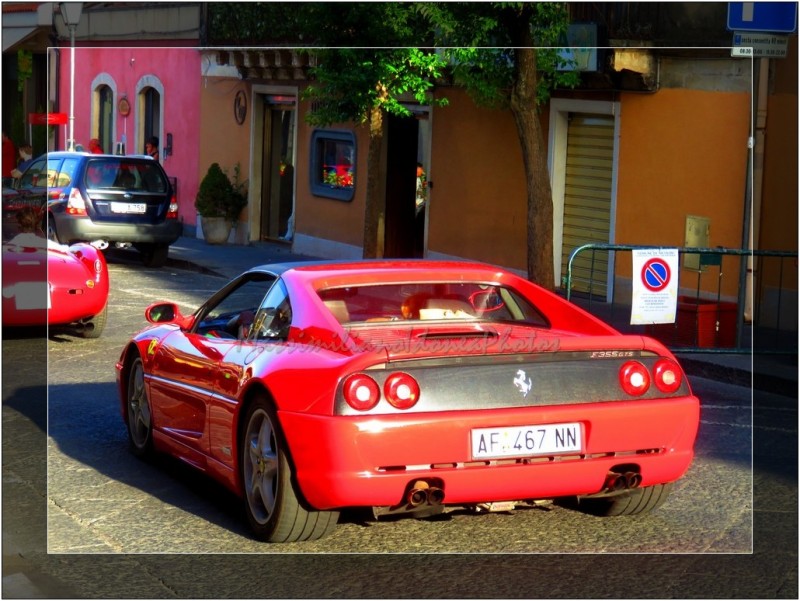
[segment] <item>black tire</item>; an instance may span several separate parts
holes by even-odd
[[[90,319],[85,321],[80,334],[83,338],[94,339],[100,337],[105,327],[107,320],[107,315],[108,305],[106,304],[101,311]]]
[[[145,458],[149,457],[153,454],[152,423],[152,413],[144,381],[144,369],[142,359],[137,356],[132,361],[128,375],[126,399],[126,419],[129,443],[132,453],[138,457]]]
[[[45,232],[47,239],[52,241],[56,243],[61,243],[58,237],[54,219],[51,215],[47,215],[45,219],[43,224]]]
[[[239,449],[240,473],[242,480],[245,513],[249,524],[256,538],[268,542],[290,542],[316,540],[334,531],[339,515],[339,511],[318,511],[306,509],[301,502],[293,480],[291,464],[285,442],[272,404],[265,397],[257,397],[247,410],[242,425]]]
[[[139,249],[141,256],[141,260],[144,266],[149,267],[161,267],[165,265],[168,257],[169,245],[156,244],[152,245],[148,244],[149,245],[142,245]]]
[[[626,494],[603,498],[583,498],[579,500],[578,509],[587,513],[605,517],[638,515],[648,513],[660,507],[667,499],[673,487],[673,483],[666,483],[635,489]]]

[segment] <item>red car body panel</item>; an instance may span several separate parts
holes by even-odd
[[[101,312],[107,304],[109,289],[109,281],[107,265],[103,253],[89,244],[75,244],[69,247],[48,243],[45,239],[29,234],[21,234],[2,246],[3,278],[3,326],[64,325],[91,318]]]
[[[201,468],[241,495],[237,448],[240,415],[252,391],[265,391],[275,404],[280,425],[292,457],[295,477],[304,498],[317,510],[353,506],[392,506],[400,503],[410,481],[422,478],[440,481],[448,505],[589,494],[600,491],[611,467],[634,464],[646,486],[680,479],[690,465],[699,422],[699,404],[683,374],[680,388],[666,395],[653,388],[639,398],[624,393],[618,382],[619,367],[632,356],[651,366],[660,358],[675,359],[656,339],[624,335],[556,295],[502,269],[483,264],[441,261],[379,261],[354,264],[285,265],[278,271],[293,305],[289,339],[266,344],[210,338],[181,330],[193,319],[181,317],[174,323],[154,325],[135,336],[116,365],[122,416],[126,414],[126,367],[134,350],[142,357],[153,417],[155,447]],[[550,328],[533,328],[507,324],[365,324],[343,328],[317,294],[318,290],[377,283],[443,281],[492,283],[511,287],[530,300],[549,320]],[[475,428],[580,423],[581,450],[552,457],[474,459],[469,434]],[[422,383],[419,403],[410,410],[395,409],[385,404],[362,416],[341,403],[341,383],[347,375],[361,371],[379,377],[394,371],[410,372]],[[510,383],[517,366],[529,370],[543,399],[527,406]],[[493,395],[495,381],[509,384]]]

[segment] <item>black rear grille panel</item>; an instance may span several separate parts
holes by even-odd
[[[394,362],[366,372],[382,387],[387,375],[399,371],[406,372],[416,379],[420,387],[420,399],[413,408],[400,411],[385,402],[380,402],[371,410],[366,412],[353,410],[345,401],[340,388],[337,392],[335,412],[340,415],[357,415],[430,412],[548,406],[617,401],[642,400],[685,395],[689,392],[685,377],[680,388],[673,394],[662,393],[653,384],[643,396],[631,397],[624,393],[619,382],[619,369],[627,360],[635,359],[645,365],[650,371],[659,357],[634,351],[633,355],[620,358],[590,358],[592,353],[565,353],[566,358],[558,353],[485,357],[442,358]]]

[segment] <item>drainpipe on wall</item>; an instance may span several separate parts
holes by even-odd
[[[769,67],[769,58],[761,58],[753,65],[756,69],[756,101],[754,143],[752,163],[752,179],[748,178],[748,182],[752,187],[752,200],[750,206],[745,208],[748,212],[745,221],[747,227],[744,243],[749,250],[757,249],[759,243],[760,217],[763,183],[764,152],[766,132]],[[753,322],[753,315],[754,275],[757,271],[756,259],[752,255],[748,257],[744,295],[743,318],[745,322]]]

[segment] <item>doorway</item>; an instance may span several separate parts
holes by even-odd
[[[387,132],[386,205],[384,243],[384,258],[420,258],[424,256],[426,245],[427,203],[417,207],[418,166],[422,166],[423,173],[428,174],[429,122],[427,109],[420,107],[408,107],[414,114],[410,117],[389,116]]]
[[[294,153],[295,117],[296,113],[294,103],[288,103],[285,96],[267,96],[263,105],[261,184],[261,212],[260,228],[262,240],[281,240],[288,241],[293,238],[294,228],[293,212],[294,208]]]
[[[562,267],[562,281],[566,274],[569,257],[573,250],[587,244],[606,244],[610,242],[611,219],[611,195],[614,134],[614,117],[579,113],[570,113],[567,138],[566,175],[563,214]],[[605,299],[608,295],[609,265],[609,251],[600,251],[593,253],[578,254],[573,262],[572,289]]]
[[[554,210],[553,221],[554,280],[557,287],[567,273],[569,257],[576,248],[591,243],[612,243],[615,237],[615,226],[619,125],[619,103],[615,101],[590,101],[571,99],[552,99],[550,113],[548,157]],[[613,298],[614,280],[614,256],[607,251],[579,253],[573,262],[571,289],[608,302]]]

